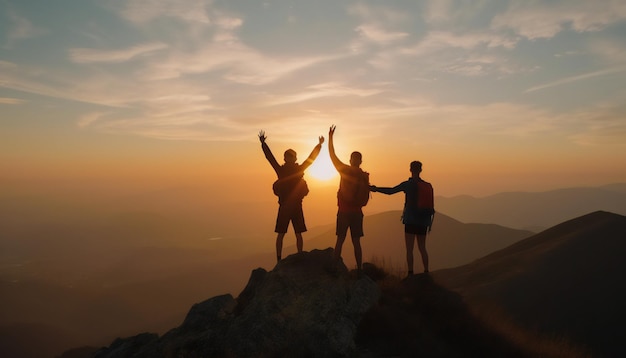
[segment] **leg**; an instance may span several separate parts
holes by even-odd
[[[276,248],[277,262],[281,260],[282,250],[283,243],[283,239],[285,235],[285,233],[278,233],[276,240]]]
[[[341,258],[342,247],[345,240],[346,235],[340,236],[338,234],[334,252],[334,257],[337,261],[338,260]]]
[[[281,260],[282,253],[283,239],[287,231],[290,220],[289,208],[285,205],[281,204],[279,207],[278,213],[276,221],[275,232],[277,233],[276,244],[276,251],[277,261]]]
[[[411,233],[405,233],[406,255],[408,271],[409,275],[413,274],[413,264],[414,260],[413,255],[414,241],[415,235]]]
[[[300,202],[294,206],[292,214],[292,223],[294,230],[296,238],[296,244],[298,253],[303,252],[303,238],[302,233],[307,231],[302,208],[302,203]]]
[[[300,253],[303,251],[303,238],[302,233],[295,233],[296,239],[297,252]]]
[[[424,267],[424,272],[427,273],[429,272],[429,261],[428,254],[426,248],[426,235],[424,234],[419,234],[421,235],[417,235],[418,248],[420,252],[422,258],[422,262]]]
[[[362,267],[362,250],[360,242],[360,238],[364,235],[363,230],[363,215],[361,211],[357,213],[351,213],[350,216],[350,224],[349,224],[354,251],[357,268],[360,271]]]
[[[342,251],[342,247],[346,237],[349,223],[347,215],[344,213],[338,213],[337,216],[336,227],[336,231],[337,239],[334,252],[334,258],[338,261],[341,257]]]
[[[352,236],[352,241],[354,249],[355,258],[357,266],[357,270],[361,270],[362,264],[362,250],[360,242],[360,237],[356,237]]]

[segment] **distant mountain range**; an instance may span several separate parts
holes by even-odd
[[[492,223],[512,228],[524,229],[537,232],[565,221],[594,211],[601,210],[626,215],[626,182],[598,187],[590,187],[570,188],[541,192],[514,192],[502,193],[480,198],[470,196],[442,197],[436,197],[436,210],[465,223]]]
[[[567,221],[469,264],[435,273],[436,281],[461,294],[467,301],[490,310],[500,309],[515,322],[535,331],[551,336],[564,336],[572,341],[589,347],[599,357],[626,357],[626,346],[623,341],[626,336],[626,282],[624,278],[626,271],[626,216],[598,211]]]

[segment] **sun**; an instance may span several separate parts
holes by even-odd
[[[335,178],[338,174],[329,157],[327,156],[319,156],[314,162],[307,170],[306,173],[312,177],[318,180],[322,181],[326,181]]]

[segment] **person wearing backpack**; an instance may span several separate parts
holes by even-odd
[[[414,161],[410,163],[411,177],[407,180],[392,188],[384,187],[371,186],[371,191],[391,195],[400,192],[405,192],[405,201],[402,221],[405,226],[405,239],[407,254],[408,275],[413,275],[413,251],[415,239],[417,238],[418,248],[420,252],[425,273],[429,273],[429,259],[426,247],[426,239],[427,233],[431,230],[435,212],[434,208],[433,189],[431,184],[421,179],[420,174],[422,170],[422,163],[419,161]]]
[[[350,165],[344,164],[337,156],[335,152],[333,138],[336,126],[332,125],[329,131],[329,152],[332,163],[340,175],[340,182],[337,197],[338,210],[336,224],[336,231],[337,239],[334,251],[334,256],[337,261],[341,258],[342,247],[347,235],[347,230],[350,229],[356,263],[358,272],[360,272],[362,265],[362,250],[360,242],[360,238],[364,235],[363,230],[363,214],[362,207],[366,205],[370,194],[369,173],[363,171],[360,167],[362,160],[362,154],[356,151],[351,153],[350,160]]]
[[[303,248],[303,240],[302,233],[307,231],[304,218],[302,206],[302,200],[309,192],[307,184],[303,177],[306,169],[312,164],[319,154],[324,140],[323,136],[319,136],[319,142],[314,148],[308,158],[301,164],[297,164],[297,154],[293,149],[289,149],[284,152],[284,164],[280,165],[277,161],[266,142],[266,136],[264,131],[259,131],[259,138],[266,158],[276,172],[278,179],[274,182],[273,187],[274,194],[278,196],[279,207],[276,221],[275,230],[277,234],[276,243],[276,248],[277,262],[281,261],[283,240],[288,228],[290,221],[295,231],[297,252],[302,252]]]

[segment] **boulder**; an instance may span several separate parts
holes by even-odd
[[[215,297],[194,305],[180,326],[171,330],[161,337],[147,333],[124,339],[117,339],[111,346],[98,350],[96,358],[151,357],[298,357],[352,357],[356,351],[355,337],[359,323],[364,315],[378,300],[380,293],[378,285],[365,275],[351,275],[342,261],[336,261],[333,257],[333,250],[329,248],[291,255],[278,263],[273,270],[268,272],[261,268],[254,270],[246,287],[235,300],[230,294]]]

